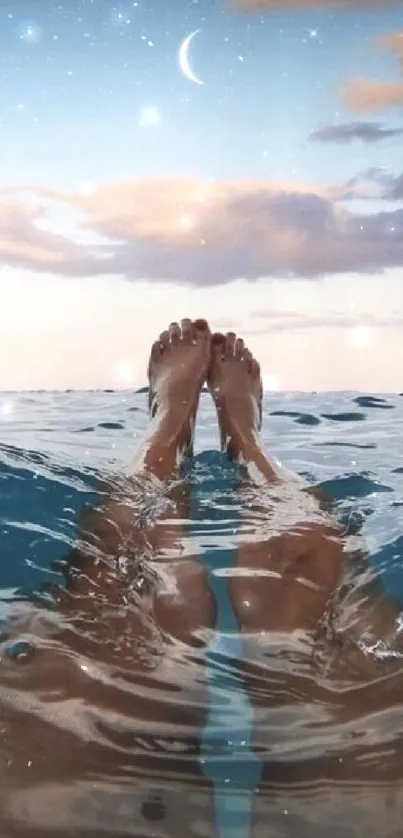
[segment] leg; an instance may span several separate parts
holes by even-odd
[[[343,542],[336,523],[322,511],[318,502],[297,480],[292,481],[266,456],[259,439],[261,416],[261,384],[258,364],[233,334],[213,337],[213,354],[208,383],[217,407],[223,449],[245,467],[245,480],[240,490],[244,517],[234,575],[230,584],[231,600],[243,637],[243,659],[239,663],[253,708],[253,749],[263,764],[259,792],[255,799],[253,837],[271,829],[282,834],[324,835],[340,812],[345,813],[346,828],[360,835],[362,822],[371,836],[386,834],[389,823],[388,806],[389,783],[399,784],[400,813],[403,809],[401,749],[397,733],[387,754],[383,750],[385,725],[396,724],[394,717],[399,714],[403,688],[403,676],[355,651],[341,650],[340,661],[328,676],[312,655],[316,630],[339,586],[344,570]],[[371,591],[372,603],[348,629],[359,634],[370,625],[374,633],[389,631],[392,622],[387,604]],[[313,791],[306,804],[300,790],[304,785]],[[323,663],[334,650],[330,644],[323,649]],[[359,791],[371,780],[369,799]],[[370,812],[372,788],[380,792]],[[332,806],[331,799],[337,793],[340,806]],[[363,742],[362,730],[372,731],[370,736]],[[354,617],[358,596],[350,611]],[[377,823],[378,807],[384,807]],[[346,741],[346,728],[352,739]]]
[[[189,500],[189,486],[180,480],[180,468],[183,458],[192,452],[195,421],[201,387],[205,379],[210,358],[210,333],[204,321],[183,321],[182,330],[174,323],[152,347],[149,365],[150,397],[150,424],[146,437],[126,471],[125,478],[109,488],[98,508],[88,510],[82,517],[82,537],[68,558],[65,567],[67,591],[62,601],[76,611],[78,603],[91,611],[102,602],[99,593],[107,593],[108,600],[118,602],[122,597],[122,585],[127,589],[131,585],[160,629],[183,639],[188,639],[192,631],[212,625],[214,617],[213,603],[200,564],[193,557],[184,555],[184,535],[182,522],[188,518]]]
[[[159,783],[166,792],[168,810],[184,780],[200,787],[196,742],[204,717],[203,655],[187,648],[200,631],[214,625],[214,604],[201,568],[184,544],[182,520],[188,517],[188,490],[178,479],[182,458],[191,451],[194,425],[199,396],[210,359],[210,337],[206,324],[184,321],[181,329],[174,323],[153,347],[149,364],[151,424],[146,439],[124,479],[111,486],[97,509],[89,510],[83,518],[81,535],[64,565],[67,588],[54,591],[59,607],[56,613],[32,606],[28,619],[15,628],[18,640],[27,638],[33,652],[24,662],[0,655],[0,705],[4,736],[0,756],[0,833],[5,833],[2,814],[29,805],[33,822],[54,819],[68,820],[83,788],[88,788],[94,776],[134,786],[131,818],[140,819],[139,787],[143,782],[145,799]]]
[[[304,486],[265,454],[260,440],[262,387],[259,365],[240,339],[230,332],[227,336],[215,335],[212,341],[212,361],[209,374],[209,387],[216,404],[223,448],[229,456],[244,464],[247,479],[243,488],[245,516],[241,530],[236,573],[230,583],[232,601],[242,632],[290,631],[299,628],[314,628],[324,612],[329,598],[339,582],[343,566],[342,551],[335,522],[323,514],[316,500],[304,490]]]
[[[240,544],[238,555],[238,575],[232,582],[232,597],[242,631],[250,632],[309,628],[314,630],[332,600],[338,634],[356,642],[364,635],[392,644],[396,641],[398,606],[381,593],[379,584],[370,572],[363,550],[353,562],[359,563],[362,577],[358,589],[348,582],[341,590],[343,596],[334,603],[333,596],[339,587],[345,568],[342,532],[333,518],[329,501],[269,458],[264,451],[260,440],[262,387],[259,366],[241,340],[231,333],[226,336],[214,335],[212,339],[212,361],[209,374],[209,386],[217,408],[223,450],[245,466],[247,480],[244,485],[245,517],[249,538],[248,543]],[[253,491],[253,484],[262,487],[263,491]]]

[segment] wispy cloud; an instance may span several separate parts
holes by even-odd
[[[249,334],[263,334],[277,332],[305,331],[315,329],[336,328],[340,329],[373,328],[395,328],[403,326],[403,315],[393,311],[387,316],[362,312],[358,315],[350,314],[340,311],[329,311],[325,313],[309,314],[299,311],[266,311],[262,310],[250,313],[253,320],[262,322],[248,328]]]
[[[381,80],[362,77],[350,80],[340,88],[340,96],[346,106],[357,113],[370,113],[376,111],[382,111],[403,104],[403,79],[389,80]],[[375,45],[393,52],[398,57],[401,73],[403,69],[403,30],[378,36],[375,40]]]
[[[165,281],[188,285],[205,286],[227,283],[240,277],[252,281],[266,276],[292,278],[299,277],[313,278],[345,272],[380,273],[389,267],[403,266],[403,209],[365,214],[349,212],[341,200],[354,194],[354,184],[321,188],[295,183],[280,184],[262,181],[205,182],[194,180],[157,178],[112,184],[96,188],[90,193],[66,193],[40,188],[30,189],[36,203],[30,204],[26,188],[26,200],[18,203],[5,196],[0,213],[0,257],[4,263],[37,271],[73,277],[117,274],[129,280]],[[66,206],[77,213],[77,233],[63,236],[52,231],[54,224],[49,206],[50,200],[58,212]],[[82,243],[83,233],[88,234],[88,243]]]
[[[346,144],[356,140],[369,144],[376,143],[403,135],[403,129],[399,128],[385,128],[382,123],[359,122],[355,121],[341,124],[326,125],[314,131],[310,134],[309,139],[313,142]]]
[[[371,167],[361,172],[347,184],[346,188],[347,192],[351,186],[353,196],[359,194],[364,197],[392,202],[403,200],[403,174],[393,174],[380,167]]]
[[[37,202],[14,201],[7,203],[0,204],[0,258],[3,263],[11,265],[16,264],[22,267],[32,268],[46,272],[65,272],[68,265],[79,262],[82,257],[82,248],[68,237],[50,232],[40,226],[46,219],[46,209]]]

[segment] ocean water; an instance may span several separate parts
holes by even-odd
[[[295,648],[273,639],[256,664],[245,659],[226,585],[226,570],[234,565],[242,497],[237,491],[239,472],[219,454],[215,414],[208,394],[202,394],[197,426],[195,458],[186,471],[187,513],[180,520],[187,556],[195,556],[207,572],[216,606],[215,626],[201,642],[189,643],[163,639],[142,611],[143,579],[137,590],[129,572],[131,599],[115,595],[114,569],[110,568],[111,595],[94,592],[90,603],[67,598],[63,562],[77,541],[80,509],[94,505],[129,461],[148,423],[145,393],[108,392],[0,393],[0,836],[71,838],[103,836],[234,838],[401,836],[403,819],[403,663],[397,650],[392,663],[368,648],[363,658],[376,658],[369,674],[332,682],[319,649],[317,663],[301,638]],[[263,445],[289,468],[328,490],[341,521],[360,530],[369,565],[377,575],[383,591],[403,608],[403,398],[349,393],[264,395]],[[145,487],[140,520],[168,514],[153,487]],[[335,712],[352,700],[355,712]],[[149,543],[142,559],[152,563]]]

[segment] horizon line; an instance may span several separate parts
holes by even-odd
[[[31,388],[9,389],[0,389],[0,395],[20,394],[35,393],[33,394],[44,393],[52,394],[73,393],[129,393],[133,395],[146,394],[149,390],[149,385],[143,385],[134,387],[118,387],[114,388],[108,387],[75,387],[53,388]],[[342,393],[363,394],[385,396],[403,396],[403,391],[399,391],[365,390],[353,388],[324,389],[278,390],[264,389],[262,393],[271,395],[304,394],[327,394]],[[200,392],[204,393],[208,393],[209,389],[204,385]]]

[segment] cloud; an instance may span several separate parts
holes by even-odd
[[[345,105],[355,112],[364,114],[383,110],[403,104],[403,79],[387,81],[364,78],[350,80],[340,88],[340,96]],[[375,40],[376,45],[395,53],[399,61],[401,71],[403,72],[403,31],[397,31],[378,36]]]
[[[403,129],[384,128],[381,123],[357,122],[350,122],[342,124],[324,126],[311,133],[309,139],[314,142],[329,143],[347,143],[356,140],[367,143],[375,143],[398,136],[403,135]]]
[[[253,181],[204,182],[193,179],[167,179],[155,178],[105,185],[87,193],[64,193],[38,187],[19,191],[35,201],[12,201],[7,189],[0,211],[0,259],[6,264],[69,277],[119,275],[130,281],[144,280],[203,286],[223,284],[241,278],[253,281],[262,277],[313,278],[345,272],[379,273],[390,267],[403,266],[403,209],[361,215],[347,210],[340,200],[354,195],[354,185],[316,189],[312,186]],[[78,220],[77,234],[52,233],[55,221],[51,214],[51,206],[76,212]]]
[[[357,8],[370,9],[381,8],[388,5],[401,5],[403,0],[231,0],[231,5],[240,11],[250,12],[276,9],[277,10],[295,8],[293,9],[330,8],[338,8],[342,10],[349,10],[353,7]]]
[[[378,316],[372,313],[361,314],[361,316],[347,315],[343,312],[330,311],[313,315],[296,311],[260,311],[252,312],[251,317],[255,320],[261,320],[263,324],[247,328],[249,334],[264,334],[277,332],[308,331],[314,329],[337,328],[348,329],[399,328],[403,326],[403,316],[397,312],[392,312],[387,315]]]
[[[361,197],[374,198],[391,202],[403,200],[403,174],[395,175],[379,167],[372,167],[361,172],[346,185],[346,193],[350,187],[353,196],[360,194]]]
[[[351,81],[340,88],[340,96],[345,105],[355,112],[364,114],[376,111],[383,111],[389,108],[403,104],[403,80],[389,81],[372,80],[363,78]]]
[[[80,259],[81,253],[81,248],[68,238],[42,230],[39,225],[46,217],[45,208],[36,203],[28,202],[11,202],[6,204],[0,204],[0,258],[3,264],[17,264],[23,267],[38,269],[41,264],[44,271],[64,271],[66,265]]]
[[[396,53],[403,68],[403,31],[395,31],[393,32],[387,33],[378,37],[376,40],[379,45],[391,51]]]

